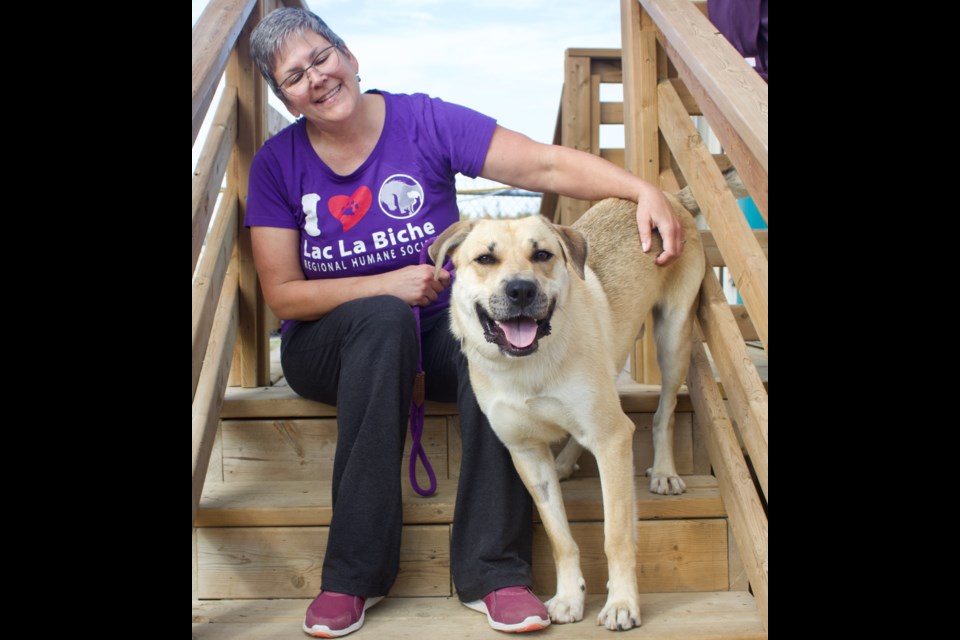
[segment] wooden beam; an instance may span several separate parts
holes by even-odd
[[[192,522],[195,522],[222,406],[237,332],[239,308],[237,272],[235,266],[230,271],[224,283],[202,369],[200,381],[192,405]]]
[[[721,253],[714,236],[713,232],[706,230],[702,230],[701,235],[707,260],[707,266],[714,267],[726,266],[726,261]],[[754,236],[765,257],[768,257],[768,230],[751,230]]]
[[[565,61],[565,73],[564,92],[562,100],[562,145],[590,153],[592,149],[591,120],[591,89],[590,58],[582,56],[570,56],[569,51]],[[560,224],[571,225],[589,208],[590,202],[562,196],[559,198],[560,208]]]
[[[554,223],[560,223],[559,198],[558,194],[550,192],[545,192],[541,198],[540,214],[548,218]],[[563,97],[564,91],[561,87],[561,102],[557,114],[553,139],[552,144],[558,145],[562,144],[562,129]]]
[[[718,389],[702,343],[695,340],[688,377],[688,385],[698,421],[701,425],[712,465],[719,484],[730,525],[755,597],[764,628],[768,628],[768,523],[732,426],[725,412],[723,400]]]
[[[746,350],[745,343],[725,297],[720,283],[712,268],[707,267],[701,290],[701,296],[697,315],[716,367],[722,381],[725,394],[729,402],[730,410],[739,428],[739,432],[749,455],[764,495],[768,501],[768,396],[755,365]]]
[[[734,277],[738,291],[748,309],[766,350],[768,350],[767,327],[768,305],[768,264],[751,229],[719,170],[692,124],[671,84],[665,81],[658,86],[660,128],[694,194]]]
[[[677,78],[667,78],[669,82],[673,85],[689,115],[703,115],[702,109],[694,96],[682,81]]]
[[[656,87],[657,78],[655,29],[651,20],[643,13],[635,0],[621,0],[621,25],[625,143],[624,158],[624,168],[654,185],[658,184],[660,163]],[[649,316],[644,337],[636,341],[631,364],[631,377],[638,382],[650,384],[660,383],[659,370],[656,365],[656,354]]]
[[[231,52],[242,28],[258,0],[211,0],[192,29],[192,139],[195,143],[199,131]]]
[[[226,87],[194,172],[192,182],[192,274],[196,269],[197,263],[206,235],[230,156],[236,142],[237,130],[237,112],[236,89],[232,87]]]
[[[623,149],[609,149],[601,148],[599,152],[599,156],[623,168],[625,160],[625,153]]]
[[[627,170],[656,185],[659,172],[658,137],[658,122],[656,92],[656,38],[653,24],[646,15],[641,15],[640,7],[635,0],[621,0],[622,53],[625,141],[625,165]]]
[[[249,229],[244,228],[250,166],[255,154],[265,140],[267,99],[265,84],[249,54],[250,33],[262,18],[263,6],[258,4],[252,11],[241,32],[227,68],[227,85],[237,86],[239,120],[237,143],[231,168],[230,182],[236,185],[239,205],[238,226],[240,301],[239,356],[237,363],[240,382],[245,388],[268,384],[270,373],[269,350],[269,331],[265,320],[264,303],[252,255]]]
[[[622,102],[600,102],[600,124],[624,124],[624,110]]]
[[[767,220],[768,127],[768,85],[695,6],[686,0],[639,0],[661,30],[660,42],[684,82],[696,98],[716,135],[737,167],[763,218]]]
[[[192,283],[192,400],[195,396],[213,324],[217,305],[220,298],[228,267],[236,245],[238,204],[236,190],[232,185],[228,190],[223,199],[201,263]]]

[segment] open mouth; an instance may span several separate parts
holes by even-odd
[[[538,319],[526,316],[520,316],[499,320],[495,320],[485,312],[478,303],[476,309],[477,314],[484,331],[484,337],[488,342],[498,345],[502,353],[513,356],[525,356],[534,353],[538,347],[540,338],[550,335],[550,321],[554,308],[552,303],[545,318]]]

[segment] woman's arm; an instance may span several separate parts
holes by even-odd
[[[307,280],[302,272],[298,254],[299,231],[290,229],[254,226],[251,230],[253,256],[266,303],[278,318],[293,320],[316,320],[341,304],[351,300],[385,294],[397,296],[412,306],[424,306],[436,299],[438,294],[449,284],[449,272],[441,271],[441,281],[434,281],[434,265],[415,265],[375,275],[325,279]]]
[[[664,265],[677,258],[682,250],[683,230],[671,207],[659,189],[625,170],[597,156],[562,146],[542,144],[514,131],[497,126],[492,137],[481,174],[482,177],[533,191],[549,192],[584,200],[599,200],[609,197],[617,197],[637,202],[637,223],[644,252],[649,250],[653,228],[658,229],[663,239],[664,251],[656,259],[657,264]]]

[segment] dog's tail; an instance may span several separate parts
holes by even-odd
[[[722,172],[724,177],[733,194],[736,199],[744,198],[750,196],[746,188],[743,184],[735,167],[731,167]],[[683,206],[687,209],[695,216],[701,213],[699,204],[694,197],[689,185],[675,194]]]

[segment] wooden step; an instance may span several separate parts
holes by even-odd
[[[304,598],[319,590],[322,563],[331,515],[329,481],[212,482],[204,495],[194,532],[198,598]],[[648,492],[646,477],[636,477],[638,586],[643,592],[724,590],[730,583],[732,561],[725,513],[714,476],[684,476],[688,491],[680,496],[662,496]],[[434,497],[422,498],[404,483],[404,525],[401,568],[392,593],[395,597],[453,595],[449,566],[449,538],[453,516],[456,483],[448,482]],[[603,550],[603,515],[599,478],[583,477],[561,483],[572,532],[581,550],[582,565],[588,590],[604,590],[608,571]],[[548,591],[555,588],[555,573],[549,542],[534,510],[534,587]]]
[[[328,526],[332,515],[330,481],[234,481],[207,483],[194,526],[201,527],[278,526]],[[683,476],[688,490],[677,497],[649,493],[647,477],[635,477],[636,511],[640,519],[726,518],[715,476]],[[457,484],[453,482],[439,484],[437,493],[429,497],[422,497],[416,494],[408,481],[403,481],[404,524],[452,523]],[[572,478],[561,483],[568,519],[572,522],[597,522],[603,520],[599,477]],[[539,522],[536,512],[533,520]]]
[[[744,591],[694,593],[649,593],[640,595],[641,627],[628,631],[628,636],[648,640],[760,640],[768,637],[763,628],[752,596]],[[504,639],[505,635],[490,628],[483,615],[463,606],[456,597],[434,598],[409,598],[389,597],[367,612],[364,627],[349,636],[358,640],[450,640]],[[304,612],[311,601],[307,599],[197,601],[193,607],[193,640],[229,640],[298,639],[307,637],[301,629]],[[531,639],[542,638],[580,640],[622,638],[595,624],[596,618],[605,601],[604,595],[587,595],[583,621],[574,624],[552,625],[543,632],[527,634]],[[544,601],[553,595],[539,594]]]
[[[247,418],[322,417],[336,417],[336,407],[300,397],[288,385],[252,388],[228,387],[220,416],[225,419]],[[624,412],[644,413],[656,411],[660,395],[660,387],[656,385],[644,385],[635,383],[621,376],[617,384]],[[428,400],[425,404],[425,415],[457,415],[457,404],[436,402]],[[678,395],[677,412],[689,412],[693,409],[685,386]]]

